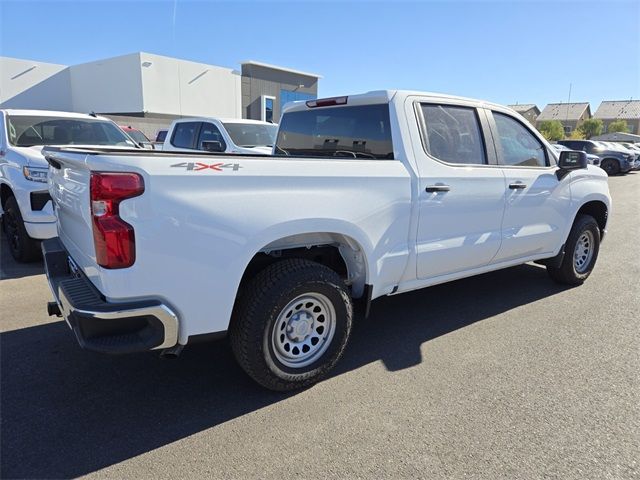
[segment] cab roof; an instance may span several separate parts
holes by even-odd
[[[508,109],[507,107],[487,101],[452,95],[439,93],[404,90],[377,90],[359,94],[330,97],[337,99],[347,97],[347,105],[364,105],[371,104],[388,103],[394,100],[400,100],[412,96],[416,96],[425,97],[435,101],[441,100],[445,102],[448,101],[463,102],[478,107],[484,107],[502,109]],[[308,108],[305,101],[295,101],[287,104],[284,109],[284,112],[304,110]],[[325,99],[317,99],[318,102]]]
[[[83,113],[59,111],[55,111],[31,109],[4,109],[2,110],[6,115],[21,116],[31,116],[54,117],[84,119],[100,119],[102,120],[111,121],[110,119],[97,115],[92,115]]]

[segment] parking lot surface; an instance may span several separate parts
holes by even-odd
[[[257,386],[236,366],[226,341],[188,346],[178,360],[162,360],[154,353],[125,356],[106,356],[81,350],[63,321],[47,317],[44,306],[51,297],[40,263],[23,266],[13,262],[2,239],[0,295],[0,372],[1,428],[0,475],[4,478],[53,478],[87,476],[110,478],[491,478],[625,479],[640,478],[640,239],[640,173],[610,178],[613,213],[594,273],[582,287],[566,288],[552,283],[541,266],[530,264],[376,301],[370,319],[358,321],[345,356],[329,379],[305,391],[289,394],[272,393]],[[191,279],[176,279],[183,287]]]

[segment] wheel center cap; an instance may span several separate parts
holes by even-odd
[[[311,331],[312,326],[313,322],[313,318],[307,313],[303,312],[304,313],[300,313],[293,317],[289,323],[287,331],[289,338],[294,341],[302,341],[308,336]]]

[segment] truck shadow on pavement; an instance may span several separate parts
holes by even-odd
[[[44,274],[44,266],[42,261],[21,264],[15,261],[11,254],[6,236],[0,227],[0,280],[20,278],[33,275]]]
[[[1,362],[0,399],[2,408],[0,474],[1,478],[63,478],[84,475],[126,460],[286,399],[295,394],[280,394],[263,390],[252,382],[235,363],[227,341],[189,346],[178,360],[159,360],[157,354],[106,356],[81,350],[63,321],[7,332],[0,335]],[[549,281],[543,267],[524,265],[394,297],[387,297],[373,302],[371,318],[357,320],[350,345],[333,375],[341,375],[380,359],[391,372],[421,363],[420,346],[432,339],[523,305],[549,297],[565,289]]]

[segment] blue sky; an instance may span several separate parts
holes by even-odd
[[[594,110],[602,99],[640,98],[640,1],[488,2],[484,1],[390,2],[292,2],[146,1],[0,1],[0,55],[65,64],[73,64],[139,51],[154,53],[234,68],[242,61],[251,59],[321,74],[319,95],[328,96],[385,88],[399,88],[441,92],[486,99],[500,103],[536,103],[540,107],[552,102],[566,101],[572,83],[571,101],[590,101]]]

